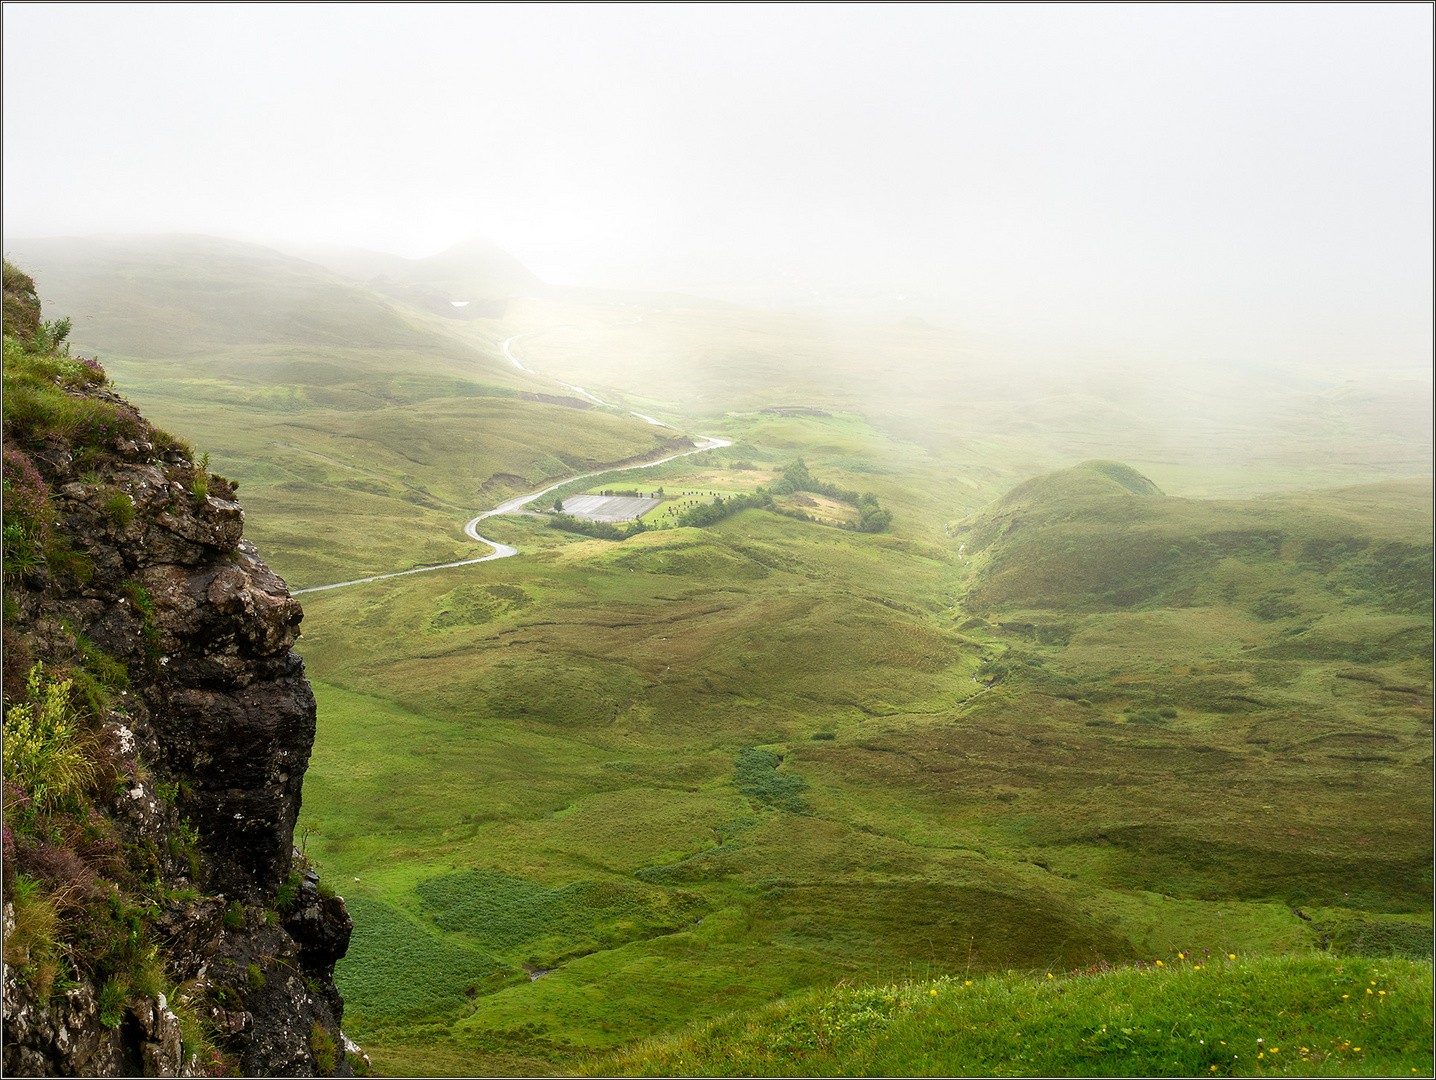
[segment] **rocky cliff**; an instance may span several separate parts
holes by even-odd
[[[66,322],[42,323],[31,280],[5,264],[4,536],[5,816],[4,1073],[11,1075],[351,1075],[368,1061],[340,1032],[343,1004],[332,977],[352,927],[342,899],[322,884],[292,843],[315,726],[315,701],[294,648],[303,610],[242,535],[244,516],[233,487],[176,438],[153,427],[109,387],[99,362],[69,355]]]

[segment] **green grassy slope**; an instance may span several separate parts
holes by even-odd
[[[1046,844],[1054,867],[1070,863],[1117,880],[1133,874],[1163,892],[1196,897],[1287,893],[1291,902],[1351,903],[1375,909],[1425,908],[1430,888],[1431,559],[1429,487],[1413,483],[1237,503],[1134,496],[1085,467],[1025,484],[957,530],[966,544],[968,632],[986,634],[1007,651],[985,670],[999,682],[989,707],[1014,707],[1080,734],[1084,742],[1138,741],[1174,774],[1158,786],[1142,785],[1148,805],[1140,819],[1118,811],[1106,795],[1035,817],[1024,826],[1029,840]]]
[[[653,531],[616,545],[550,529],[538,518],[489,519],[484,534],[519,547],[522,557],[307,596],[302,651],[320,702],[319,735],[304,792],[309,847],[355,911],[355,940],[339,971],[350,1029],[387,1073],[551,1072],[628,1041],[834,984],[1168,958],[1177,950],[1271,954],[1412,952],[1430,933],[1430,484],[1391,479],[1429,469],[1430,427],[1379,380],[1344,389],[1267,373],[1250,378],[1241,407],[1218,399],[1213,372],[1170,372],[1145,386],[1110,365],[1063,383],[1051,364],[928,328],[835,327],[777,313],[516,301],[505,319],[450,319],[341,279],[333,295],[400,319],[410,342],[372,348],[296,331],[249,345],[151,308],[160,346],[110,363],[123,388],[240,482],[251,535],[295,588],[483,553],[458,532],[471,511],[604,463],[658,454],[678,436],[620,413],[524,399],[556,387],[511,365],[495,346],[506,338],[526,365],[733,445],[644,474],[669,490],[754,491],[799,456],[825,481],[877,495],[895,517],[890,534],[864,535],[750,510],[707,529]],[[1321,484],[1342,486],[1242,500],[1181,498]],[[203,286],[219,296],[264,261]],[[135,275],[163,278],[161,254]]]
[[[186,433],[220,473],[242,484],[251,537],[265,549],[293,587],[302,587],[488,552],[461,535],[466,518],[510,495],[612,462],[638,459],[692,446],[673,429],[656,428],[617,410],[597,409],[510,363],[497,344],[510,335],[490,319],[461,339],[450,320],[348,280],[318,265],[250,244],[182,236],[20,241],[12,245],[36,270],[47,313],[75,312],[75,348],[99,353],[128,397],[159,425]],[[483,276],[482,259],[470,272]]]
[[[1206,503],[1149,494],[1130,472],[1107,465],[1036,480],[967,524],[966,537],[994,534],[971,561],[900,538],[855,536],[750,510],[712,530],[655,532],[620,545],[551,536],[536,522],[512,522],[499,537],[536,554],[382,591],[323,595],[310,602],[306,661],[322,677],[321,742],[305,791],[324,830],[317,849],[358,895],[406,915],[417,951],[456,935],[498,972],[428,1016],[445,1024],[421,1036],[373,996],[391,940],[360,941],[340,970],[356,1022],[394,1067],[462,1068],[478,1054],[495,1069],[519,1048],[546,1061],[844,978],[865,982],[902,973],[1058,967],[1163,956],[1180,947],[1296,952],[1430,922],[1430,614],[1385,610],[1405,594],[1331,592],[1306,558],[1307,542],[1339,531],[1359,553],[1404,542],[1419,562],[1429,496],[1417,485],[1325,493],[1310,499]],[[1104,503],[1145,509],[1140,528],[1197,541],[1230,533],[1286,536],[1290,545],[1212,558],[1188,590],[1213,596],[1183,607],[1161,590],[1113,608],[1105,579],[1077,592],[1044,594],[1037,571],[1066,579],[1034,537],[1078,529],[1072,558],[1137,578],[1129,520]],[[435,907],[425,894],[449,881],[498,905],[505,892],[656,888],[692,922],[665,925],[641,902],[614,923],[578,930],[542,905],[518,937]],[[1367,641],[1376,626],[1394,643],[1379,657],[1279,658],[1304,620],[1324,640]],[[989,603],[990,581],[1036,580],[1012,608]],[[1265,598],[1290,586],[1302,612],[1274,615]],[[522,965],[554,972],[529,982]]]
[[[841,987],[718,1021],[594,1062],[581,1071],[586,1075],[860,1075],[883,1076],[1098,1075],[1106,1076],[1427,1075],[1431,1072],[1431,968],[1429,962],[1211,957],[1199,952],[1145,967],[1033,977],[947,979],[866,988]]]

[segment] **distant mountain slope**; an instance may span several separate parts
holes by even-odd
[[[513,329],[482,318],[456,324],[427,299],[390,280],[387,295],[315,263],[253,244],[204,237],[171,235],[11,240],[11,250],[37,278],[45,298],[45,318],[72,318],[71,342],[84,354],[99,354],[118,386],[159,423],[192,433],[226,475],[243,483],[249,505],[262,510],[260,531],[274,560],[300,587],[423,562],[447,561],[469,551],[460,529],[463,512],[580,472],[692,447],[675,429],[652,425],[617,408],[598,408],[567,394],[553,381],[517,367],[502,350]],[[471,270],[475,282],[492,251],[470,247],[412,272],[435,282]],[[535,281],[511,259],[504,274]]]
[[[547,286],[518,260],[489,241],[472,238],[428,258],[412,259],[355,248],[333,247],[294,249],[295,253],[348,279],[449,318],[502,317],[508,298],[545,292]]]
[[[1261,570],[1241,587],[1292,591],[1297,585],[1396,612],[1430,612],[1430,489],[1423,481],[1401,481],[1254,500],[1197,500],[1161,497],[1156,486],[1129,467],[1111,462],[1088,462],[1029,480],[956,527],[971,567],[967,605],[978,610],[1034,606],[1093,611],[1210,603],[1224,583],[1229,559]],[[1331,577],[1362,583],[1360,590],[1339,593]]]
[[[82,349],[100,348],[126,356],[173,357],[199,355],[234,348],[272,345],[406,349],[454,357],[475,352],[444,336],[413,324],[390,301],[322,267],[261,246],[203,236],[171,235],[33,239],[8,241],[14,261],[30,269],[46,298],[47,310],[78,313],[71,339]]]

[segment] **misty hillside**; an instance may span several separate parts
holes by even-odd
[[[295,253],[371,289],[449,318],[465,319],[502,317],[511,297],[549,292],[548,287],[516,259],[489,241],[469,240],[427,258],[411,259],[353,248],[323,248],[297,249]]]
[[[675,429],[652,425],[620,409],[602,408],[559,385],[519,369],[502,351],[506,333],[490,319],[461,323],[344,278],[318,265],[254,245],[200,237],[166,236],[13,242],[12,249],[31,252],[46,316],[71,315],[73,347],[100,355],[139,406],[172,429],[197,432],[218,466],[244,485],[260,541],[277,550],[295,587],[422,562],[450,561],[474,550],[448,517],[541,482],[691,446]],[[491,253],[480,248],[477,266]]]
[[[1253,587],[1250,578],[1234,579],[1222,570],[1234,561],[1264,562],[1280,569],[1264,583],[1271,589],[1266,606],[1293,616],[1303,609],[1294,597],[1314,589],[1347,604],[1359,598],[1386,612],[1429,615],[1430,547],[1410,540],[1429,509],[1429,486],[1419,481],[1389,482],[1364,489],[1312,493],[1312,502],[1278,498],[1238,501],[1167,498],[1136,471],[1116,463],[1091,462],[1022,483],[989,507],[955,525],[952,534],[964,542],[966,560],[974,567],[967,601],[976,607],[1071,606],[1093,610],[1139,609],[1156,605],[1191,608]],[[1381,511],[1373,513],[1341,496],[1365,501],[1380,492]]]
[[[354,922],[330,984],[260,943],[297,918],[227,889],[222,901],[132,867],[164,919],[200,966],[145,962],[143,936],[98,940],[70,902],[107,906],[58,845],[99,866],[93,823],[47,824],[12,798],[11,751],[26,714],[6,715],[6,816],[29,827],[25,875],[75,887],[25,884],[30,957],[134,956],[86,998],[11,947],[7,839],[5,1074],[125,1072],[88,1055],[97,1024],[127,1047],[162,1030],[153,990],[208,1003],[150,1071],[202,1072],[187,1042],[225,1048],[204,1071],[400,1075],[1432,1075],[1433,662],[1432,4],[318,5],[6,5],[4,163],[7,295],[6,665],[15,634],[125,704],[194,670],[210,694],[238,641],[229,630],[168,649],[164,621],[213,608],[305,612],[294,646],[312,688],[314,739],[301,770],[254,774],[264,791],[292,791],[273,849],[297,848]],[[100,794],[131,812],[153,791],[175,831],[135,850],[175,869],[255,823],[187,809],[234,786],[204,769],[176,768]],[[209,500],[244,529],[293,598],[284,605],[149,563],[165,531],[191,543]],[[110,406],[142,415],[155,438],[116,437]],[[277,1005],[316,992],[367,1059],[320,1014]],[[103,654],[141,652],[128,692]],[[182,741],[220,721],[193,698]],[[146,925],[122,898],[97,925]],[[276,1048],[266,1016],[306,1017]],[[218,547],[215,583],[244,567]]]
[[[412,324],[391,300],[350,273],[353,260],[346,251],[335,253],[334,268],[257,245],[200,236],[62,238],[9,241],[9,251],[22,265],[31,266],[49,305],[59,310],[87,312],[73,333],[76,345],[131,356],[169,357],[196,356],[240,347],[351,348],[402,351],[442,362],[482,362],[483,357],[443,333]],[[372,256],[379,264],[398,263],[389,282],[433,289],[479,290],[475,300],[503,299],[510,291],[496,282],[510,278],[536,281],[510,257],[490,247],[467,245],[434,260],[418,260],[411,278],[409,261],[390,256]],[[444,309],[456,311],[444,295]],[[354,252],[360,262],[371,253]]]
[[[1076,974],[1116,966],[1113,984],[1198,951],[1284,960],[1264,986],[1290,986],[1333,969],[1284,963],[1314,951],[1369,962],[1424,955],[1430,944],[1431,485],[1410,476],[1429,427],[1378,426],[1393,389],[1349,395],[1274,371],[1162,370],[1146,384],[1099,367],[1076,380],[1057,358],[1018,354],[935,327],[838,324],[783,312],[520,294],[499,317],[452,318],[306,262],[238,244],[169,240],[96,244],[47,265],[52,283],[70,274],[130,321],[89,320],[46,300],[45,317],[71,316],[126,393],[240,486],[251,534],[306,603],[301,650],[318,699],[318,734],[305,787],[299,839],[344,890],[355,933],[336,975],[352,1029],[381,1070],[400,1074],[675,1069],[663,1042],[653,1058],[598,1055],[739,1011],[759,1029],[846,999],[834,988],[933,977],[922,993],[971,980],[1004,1001],[1006,970]],[[550,498],[632,491],[641,522],[585,533],[538,501],[513,514],[475,515],[554,486]],[[263,312],[309,295],[329,323]],[[241,327],[214,313],[242,294],[260,321]],[[1193,498],[1215,487],[1261,498]],[[771,1069],[820,1064],[805,1051]],[[144,317],[163,348],[144,351]],[[878,532],[858,526],[880,506]]]

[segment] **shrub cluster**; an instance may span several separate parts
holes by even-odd
[[[603,540],[621,541],[648,529],[641,519],[636,519],[625,528],[621,528],[611,523],[582,520],[567,514],[555,513],[549,517],[549,526],[564,531],[572,532]]]
[[[18,341],[25,342],[32,340],[40,324],[40,304],[36,292],[33,278],[6,260],[3,264],[3,320],[6,335],[15,337]]]
[[[125,850],[112,820],[95,808],[97,797],[121,781],[129,783],[138,767],[133,761],[117,761],[107,754],[96,733],[97,710],[104,705],[79,692],[71,672],[49,671],[37,663],[30,672],[24,693],[5,709],[4,857],[7,894],[15,899],[18,932],[6,939],[5,955],[43,1000],[58,983],[88,976],[99,985],[102,1022],[115,1026],[118,1004],[137,994],[153,997],[163,985],[163,964],[149,933],[149,910],[144,900],[134,898],[133,889],[144,890],[153,855],[138,848]]]
[[[857,531],[872,533],[885,531],[891,524],[892,516],[890,512],[882,509],[875,494],[869,492],[860,494],[853,490],[843,489],[832,483],[819,480],[811,476],[804,461],[800,459],[785,467],[782,477],[772,485],[771,494],[779,497],[801,491],[818,494],[853,505],[859,510],[860,519],[856,527]]]
[[[774,509],[772,493],[761,487],[752,495],[735,495],[726,499],[716,495],[711,503],[694,506],[680,514],[676,520],[676,525],[680,527],[703,527],[715,524],[743,510],[750,509]]]

